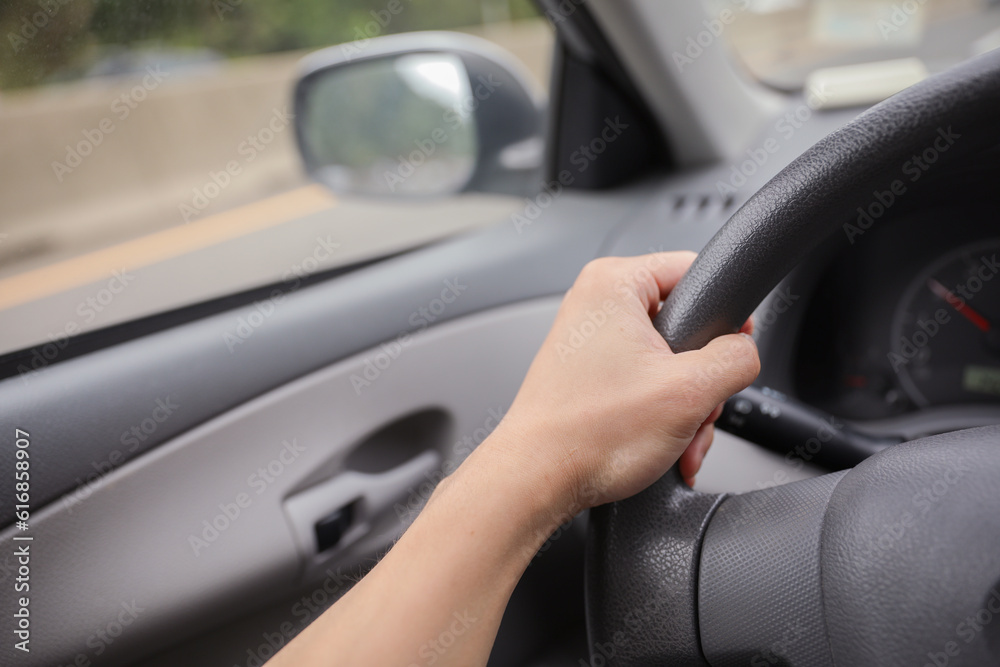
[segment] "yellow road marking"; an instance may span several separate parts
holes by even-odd
[[[12,307],[110,277],[113,271],[124,269],[130,271],[303,217],[333,207],[337,199],[321,185],[309,185],[188,224],[171,228],[113,246],[0,280],[0,310]]]

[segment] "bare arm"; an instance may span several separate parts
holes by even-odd
[[[660,253],[641,257],[601,259],[587,265],[564,300],[551,331],[537,355],[508,414],[490,437],[437,489],[418,518],[381,562],[357,585],[278,654],[270,664],[277,666],[349,665],[452,666],[485,665],[510,594],[535,552],[566,517],[589,507],[634,495],[657,479],[679,459],[683,477],[693,479],[709,446],[719,403],[751,383],[760,368],[755,346],[749,336],[738,334],[718,338],[701,350],[674,355],[651,325],[651,317],[693,259],[691,253]]]

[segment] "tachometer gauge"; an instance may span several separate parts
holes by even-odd
[[[906,289],[893,317],[888,360],[902,388],[917,406],[965,403],[1000,402],[1000,238],[963,247],[940,258],[922,270]]]

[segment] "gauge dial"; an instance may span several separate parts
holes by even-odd
[[[1000,238],[960,248],[940,258],[921,271],[907,288],[893,318],[888,359],[901,387],[917,406],[983,402],[1000,402],[1000,260]]]

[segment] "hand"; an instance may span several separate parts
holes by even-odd
[[[588,507],[628,497],[649,486],[680,458],[681,475],[691,484],[712,441],[714,423],[726,398],[750,385],[759,373],[759,360],[748,320],[741,333],[718,337],[702,349],[675,354],[652,325],[652,317],[696,256],[690,252],[669,252],[630,258],[604,258],[589,262],[565,297],[552,328],[532,364],[511,409],[488,444],[539,476],[540,483],[555,485],[564,498],[582,499],[579,504]]]
[[[748,335],[724,335],[698,351],[673,354],[651,324],[651,317],[694,258],[691,253],[661,253],[644,257],[602,259],[589,263],[565,298],[551,331],[538,353],[510,410],[495,431],[436,489],[426,507],[381,562],[368,575],[277,655],[271,665],[329,665],[333,655],[342,665],[423,664],[428,648],[441,637],[451,637],[446,653],[433,652],[438,665],[486,664],[506,604],[521,575],[555,527],[586,507],[630,496],[654,482],[680,457],[683,476],[692,478],[710,443],[718,404],[753,381],[760,367],[755,346]]]

